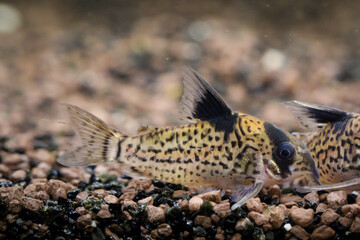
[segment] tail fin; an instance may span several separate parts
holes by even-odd
[[[65,166],[83,166],[102,163],[102,162],[115,161],[120,156],[121,148],[121,143],[126,136],[117,131],[112,129],[104,122],[88,112],[78,107],[68,104],[64,104],[69,115],[70,121],[76,132],[80,136],[82,145],[61,155],[57,162]]]

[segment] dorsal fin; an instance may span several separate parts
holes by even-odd
[[[343,111],[333,108],[321,105],[313,104],[297,101],[291,101],[284,103],[295,115],[299,121],[302,125],[304,127],[310,130],[317,130],[326,124],[331,123],[337,123],[337,122],[341,123],[348,118],[347,112]]]
[[[187,120],[193,121],[197,119],[202,120],[210,120],[215,119],[221,117],[232,117],[232,111],[227,105],[221,97],[200,75],[195,71],[189,67],[182,67],[183,77],[183,85],[184,91],[180,102],[181,106],[181,112]]]

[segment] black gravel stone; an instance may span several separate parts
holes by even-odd
[[[313,221],[314,224],[316,224],[320,223],[321,219],[322,212],[319,212],[315,213]]]
[[[67,198],[72,200],[74,201],[78,193],[82,192],[81,191],[80,189],[74,189],[67,192]]]
[[[52,134],[43,134],[42,135],[38,135],[34,137],[33,142],[33,149],[38,149],[42,148],[47,150],[49,151],[53,151],[58,149],[58,145],[55,140]]]
[[[153,182],[152,182],[154,186],[160,188],[164,188],[165,187],[165,183],[163,181],[157,180],[153,180]]]
[[[272,205],[276,205],[276,206],[280,204],[280,202],[279,198],[273,198],[270,203]]]
[[[347,196],[347,200],[348,204],[354,204],[356,201],[357,195],[353,194],[348,194]]]
[[[0,181],[0,187],[9,187],[13,186],[13,183],[8,181]]]
[[[263,202],[267,204],[271,204],[272,200],[272,197],[268,195],[264,195],[260,197],[261,202]]]
[[[101,179],[94,174],[92,174],[89,181],[90,181],[90,184],[97,182],[101,182]]]
[[[50,180],[51,179],[59,179],[63,176],[62,175],[58,170],[54,169],[48,174],[47,178]]]

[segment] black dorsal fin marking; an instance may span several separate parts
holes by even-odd
[[[231,109],[227,105],[222,98],[201,76],[195,71],[189,67],[182,67],[183,75],[183,85],[184,91],[181,100],[182,109],[181,110],[187,119],[192,120],[198,119],[203,120],[209,120],[221,117],[230,117],[232,113]]]
[[[225,142],[226,140],[227,142],[229,133],[233,131],[236,120],[236,114],[233,114],[231,110],[219,94],[194,70],[188,67],[182,67],[183,75],[183,83],[184,91],[181,100],[181,112],[187,120],[194,121],[198,120],[207,121],[215,125],[215,131],[224,131]]]
[[[290,101],[285,103],[288,108],[293,112],[301,124],[306,128],[312,130],[316,130],[320,128],[326,124],[334,124],[341,125],[349,118],[349,114],[347,112],[343,111],[333,108],[321,105],[313,104],[297,101]]]

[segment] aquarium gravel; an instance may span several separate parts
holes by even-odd
[[[21,146],[16,146],[14,139],[2,137],[0,143],[0,239],[257,239],[360,239],[360,196],[355,192],[349,194],[343,191],[325,192],[315,192],[300,195],[291,189],[281,190],[278,184],[262,190],[258,197],[251,199],[242,207],[233,211],[229,210],[234,202],[229,193],[221,197],[220,190],[199,194],[193,189],[156,180],[146,179],[134,179],[123,174],[123,166],[116,164],[101,165],[82,168],[66,168],[55,164],[59,146],[51,135],[30,137],[27,144]]]

